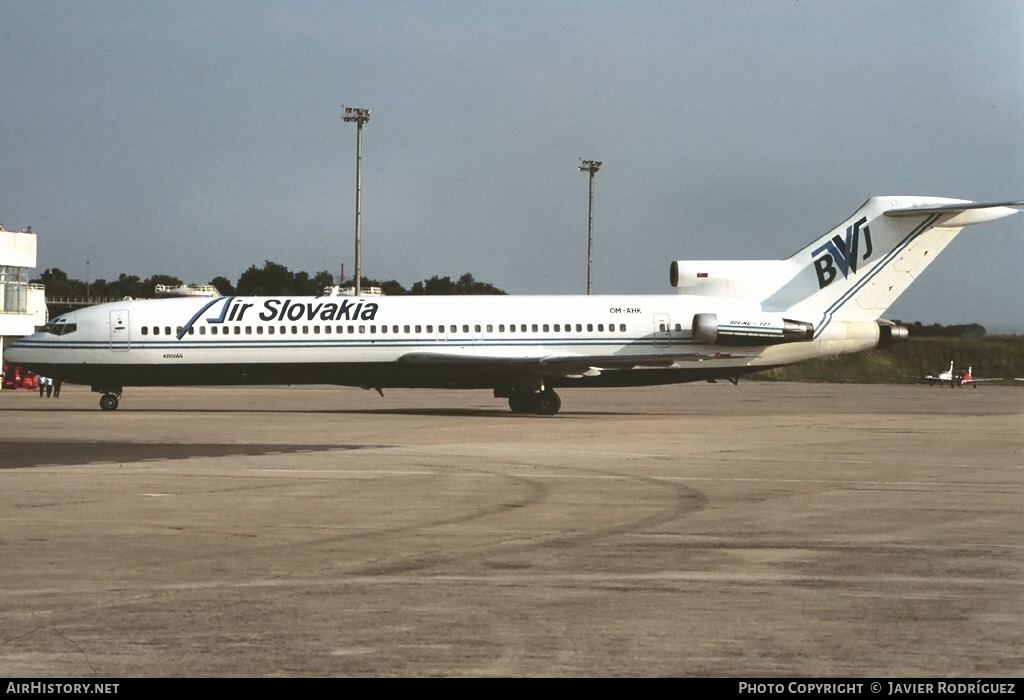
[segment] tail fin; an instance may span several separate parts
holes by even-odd
[[[784,261],[795,274],[762,301],[762,308],[785,310],[793,317],[813,322],[816,330],[824,328],[834,316],[849,320],[876,320],[954,238],[964,226],[996,220],[1015,213],[1024,202],[981,204],[963,200],[929,197],[873,197],[839,226]]]

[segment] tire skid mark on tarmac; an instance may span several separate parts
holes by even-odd
[[[487,542],[479,542],[466,546],[430,552],[419,552],[376,563],[371,566],[354,568],[346,572],[351,575],[391,575],[408,573],[449,561],[460,560],[468,553],[496,555],[505,550],[521,554],[528,551],[549,548],[560,548],[582,543],[590,543],[611,537],[637,533],[649,528],[677,520],[704,509],[709,499],[703,492],[673,481],[621,472],[612,472],[602,469],[560,467],[568,471],[573,471],[590,476],[598,473],[601,477],[644,482],[672,492],[670,505],[646,516],[585,531],[574,530],[551,533],[526,533]],[[467,472],[492,475],[530,483],[538,481],[498,473],[478,467]],[[549,470],[551,466],[525,462],[502,460],[503,466],[520,468],[541,466]],[[538,487],[543,489],[546,495],[551,487],[538,483]],[[539,499],[531,503],[522,505],[534,505]]]
[[[435,566],[441,563],[460,560],[467,554],[485,552],[498,548],[513,546],[522,552],[523,543],[532,539],[548,539],[548,535],[531,534],[517,534],[513,536],[501,535],[496,540],[474,541],[468,545],[436,547],[429,551],[420,550],[394,556],[384,560],[345,568],[345,576],[380,576],[405,574]],[[474,468],[466,471],[467,474],[495,476],[527,488],[527,495],[516,497],[514,504],[507,499],[484,508],[477,508],[452,517],[410,524],[402,527],[363,533],[363,536],[377,537],[396,534],[417,532],[426,529],[483,520],[505,514],[514,509],[527,509],[548,499],[550,487],[540,481],[519,476],[501,474]]]
[[[313,549],[322,554],[331,552],[330,545],[360,539],[373,539],[399,536],[482,520],[516,509],[525,508],[543,501],[550,490],[541,480],[474,469],[452,469],[456,474],[493,476],[512,483],[517,489],[514,499],[506,498],[469,509],[458,510],[439,517],[431,517],[390,527],[369,527],[357,530],[350,530],[281,543],[247,546],[238,550],[248,555],[257,555],[282,550]],[[375,575],[417,570],[451,557],[444,555],[448,548],[442,548],[437,551],[417,551],[404,555],[398,554],[390,564],[388,560],[358,563],[352,567],[344,566],[345,573]],[[246,486],[203,492],[208,493],[222,493],[226,491],[281,488],[290,482],[275,481],[257,486],[247,480]],[[349,448],[336,446],[323,446],[322,452]],[[321,567],[319,571],[328,571],[339,567]],[[437,469],[430,469],[429,473],[443,475]],[[206,560],[207,556],[198,556],[196,560]],[[225,554],[220,551],[216,556],[220,558]],[[470,549],[482,546],[474,543]],[[310,530],[313,535],[320,530]],[[517,537],[515,541],[520,542],[523,538]]]

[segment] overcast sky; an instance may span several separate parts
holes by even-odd
[[[839,223],[871,195],[935,195],[986,201],[1024,199],[1024,3],[1014,0],[663,2],[582,0],[314,2],[204,1],[198,2],[0,0],[0,220],[8,230],[33,226],[39,241],[39,269],[57,266],[76,278],[116,278],[118,274],[171,274],[201,284],[220,274],[234,281],[248,266],[269,260],[312,273],[354,269],[355,126],[341,121],[342,105],[373,109],[363,133],[363,273],[409,285],[432,275],[472,275],[516,294],[586,292],[587,176],[578,171],[580,158],[604,161],[596,178],[594,292],[667,293],[672,259],[783,258]],[[1024,215],[966,229],[887,314],[890,318],[946,323],[981,322],[992,330],[1024,332]]]

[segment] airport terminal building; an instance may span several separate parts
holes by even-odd
[[[30,334],[47,322],[48,318],[44,286],[36,284],[29,284],[30,273],[37,265],[37,240],[30,227],[24,231],[7,231],[0,225],[0,348],[5,348],[19,338]]]

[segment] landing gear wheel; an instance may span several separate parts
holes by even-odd
[[[105,411],[112,411],[117,409],[119,405],[119,397],[113,394],[104,394],[99,401],[100,408]]]
[[[528,394],[513,393],[507,401],[512,412],[518,414],[534,412],[534,408],[532,395]]]
[[[561,404],[560,398],[557,393],[551,390],[545,390],[534,395],[535,403],[535,410],[538,415],[554,415],[559,411]]]

